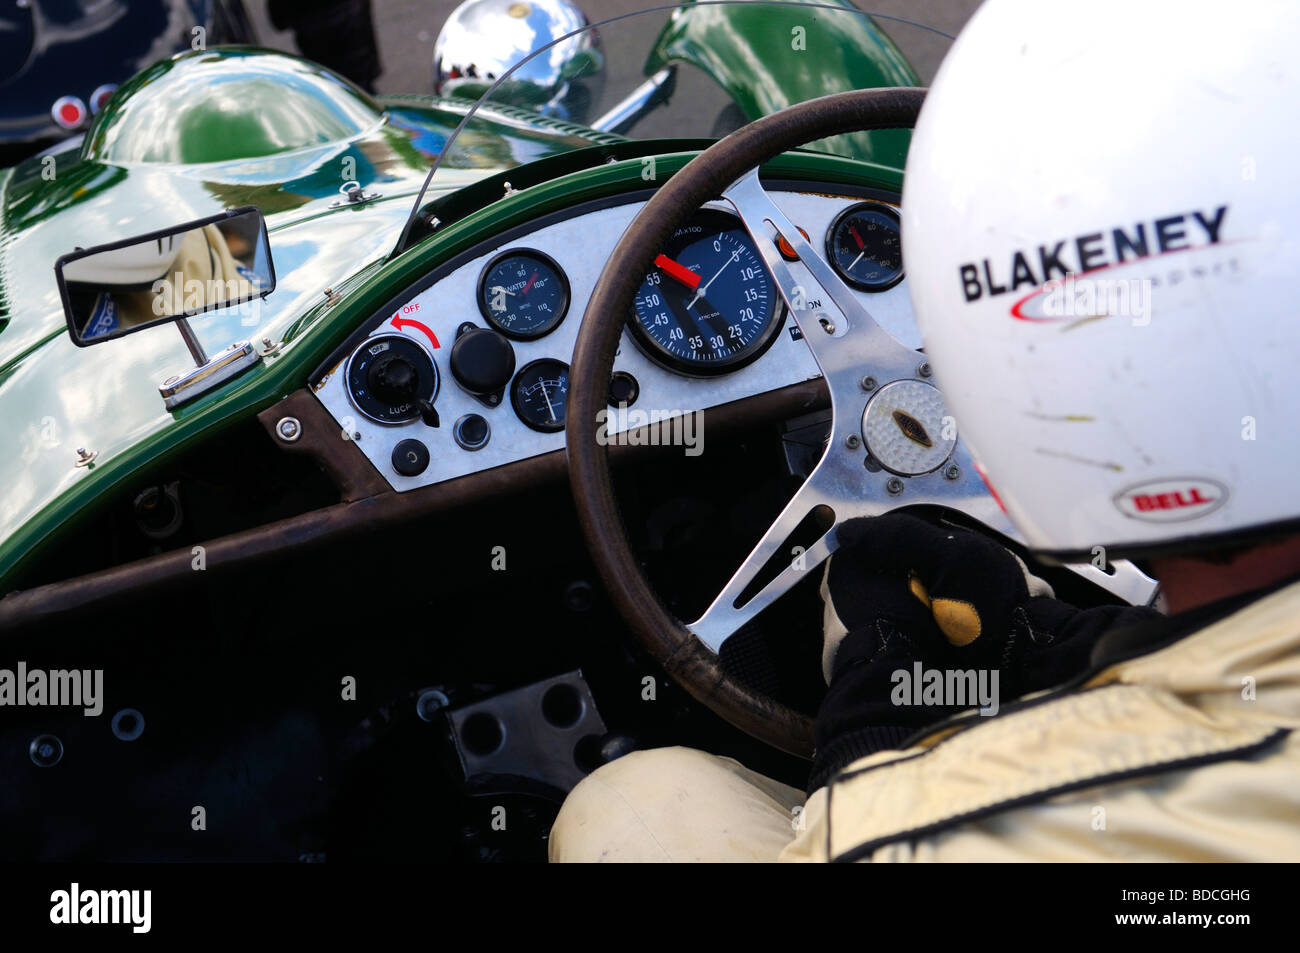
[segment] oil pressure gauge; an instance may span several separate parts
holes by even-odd
[[[828,232],[826,243],[828,256],[838,274],[852,286],[862,291],[879,292],[894,287],[903,277],[903,268],[899,216],[892,207],[878,202],[863,202],[850,207],[839,215]]]
[[[511,400],[515,411],[525,425],[536,431],[548,433],[564,430],[569,370],[568,365],[556,359],[543,358],[525,365],[516,376],[511,388]]]

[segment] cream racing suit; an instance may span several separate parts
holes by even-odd
[[[1145,630],[1109,633],[1095,646],[1093,670],[1076,685],[1019,699],[988,719],[972,711],[939,724],[905,750],[876,752],[851,764],[805,801],[802,792],[759,776],[728,759],[678,747],[633,753],[598,769],[571,792],[551,833],[552,861],[852,861],[1092,861],[1096,860],[1195,861],[1300,860],[1300,705],[1300,582],[1170,618]]]

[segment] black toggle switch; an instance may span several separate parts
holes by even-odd
[[[421,418],[426,425],[433,428],[440,428],[440,418],[438,413],[432,402],[421,398],[417,402]]]

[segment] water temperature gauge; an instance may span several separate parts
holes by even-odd
[[[563,271],[557,263],[547,255],[533,249],[513,249],[491,260],[480,277],[478,296],[480,310],[493,328],[516,340],[533,340],[551,332],[563,319],[569,306],[569,286]]]
[[[522,368],[515,377],[511,388],[511,401],[515,411],[525,425],[536,431],[547,433],[564,430],[569,372],[568,365],[556,359],[544,358],[529,363]]]

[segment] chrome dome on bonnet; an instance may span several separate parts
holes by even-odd
[[[433,59],[434,91],[440,95],[476,99],[513,66],[538,49],[588,25],[587,17],[570,0],[466,0],[451,13],[436,40]],[[563,41],[524,64],[494,95],[492,101],[531,108],[542,113],[579,122],[586,120],[594,95],[590,82],[603,76],[603,58],[597,33],[593,29]]]

